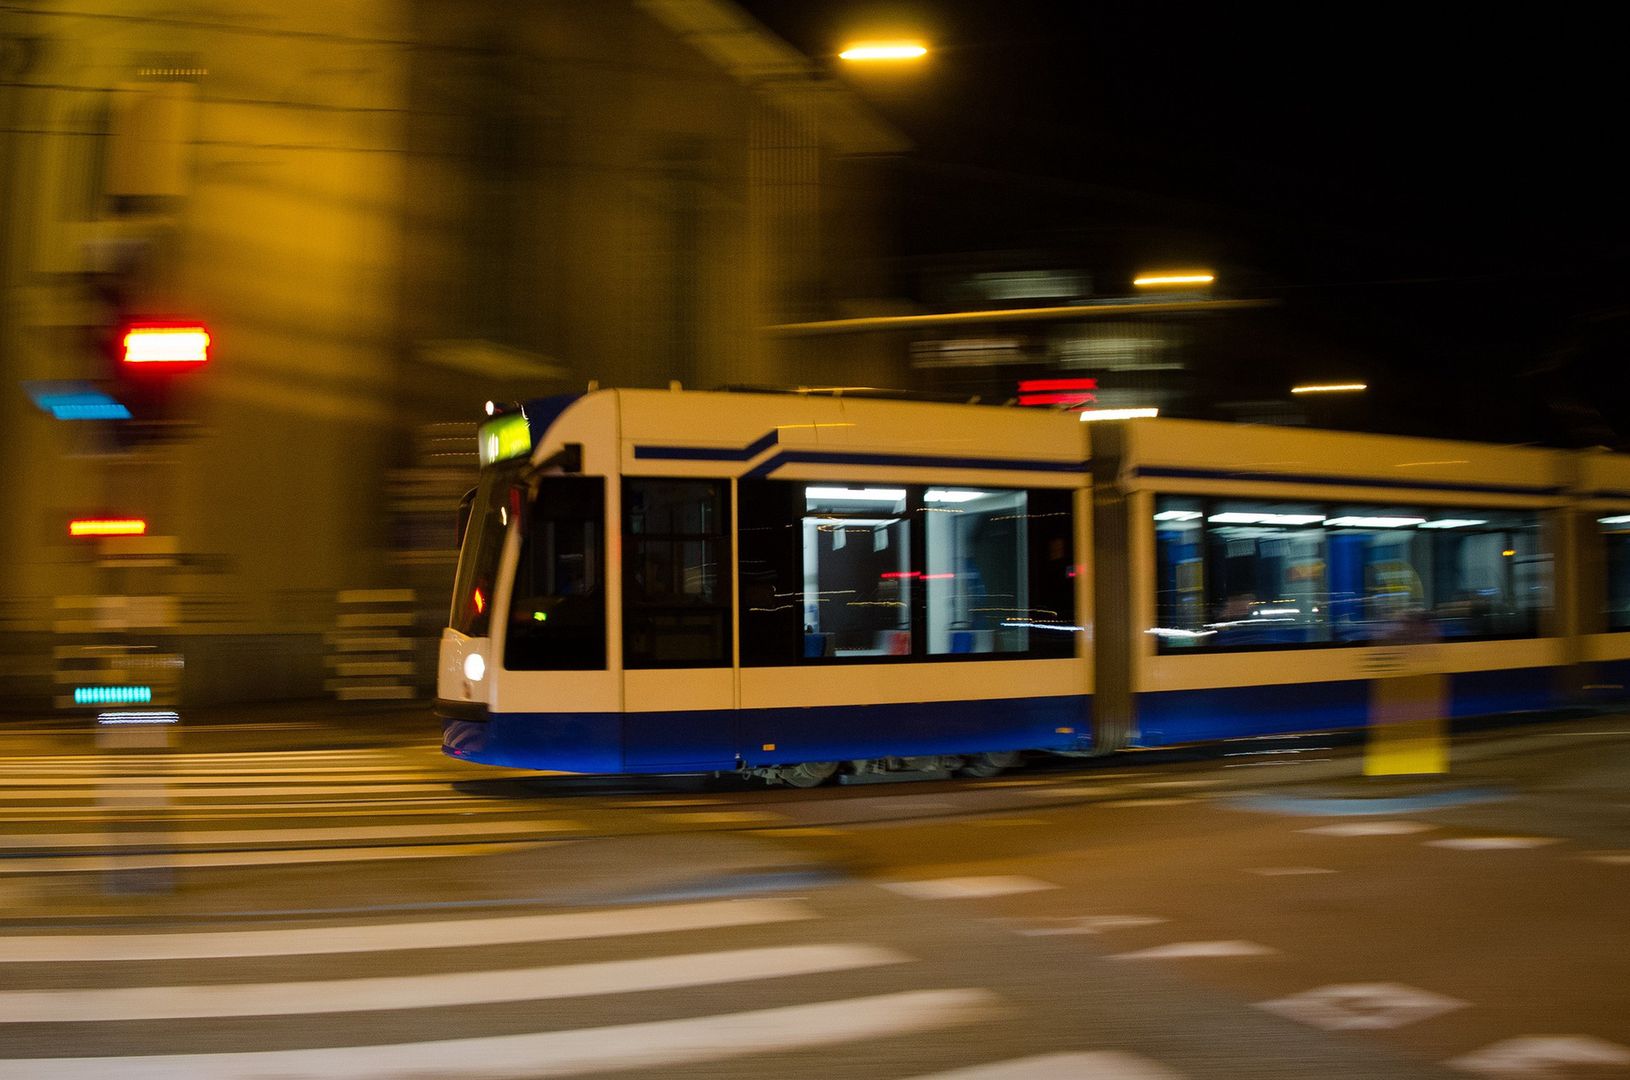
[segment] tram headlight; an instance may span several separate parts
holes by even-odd
[[[478,682],[483,679],[485,672],[485,662],[483,656],[479,653],[470,653],[464,658],[463,669],[466,678],[473,682]]]

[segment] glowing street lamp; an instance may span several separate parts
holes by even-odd
[[[1207,286],[1214,283],[1215,277],[1210,271],[1194,270],[1190,271],[1166,271],[1145,273],[1135,278],[1132,285],[1139,288],[1155,288],[1189,286]]]
[[[840,59],[851,62],[906,61],[919,60],[927,55],[928,49],[923,43],[914,41],[864,41],[851,44],[838,54]]]
[[[1295,394],[1326,393],[1361,392],[1367,390],[1367,384],[1360,382],[1346,383],[1310,384],[1291,387],[1290,393]]]

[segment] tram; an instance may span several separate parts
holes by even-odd
[[[1074,413],[819,394],[598,390],[527,402],[480,427],[481,483],[466,499],[451,616],[440,643],[437,704],[449,756],[499,766],[598,774],[739,772],[806,787],[845,771],[940,770],[992,776],[1030,751],[1088,754],[1187,742],[1363,726],[1377,680],[1426,667],[1446,674],[1454,716],[1551,707],[1630,675],[1630,461],[1607,455],[1159,419],[1082,423]]]

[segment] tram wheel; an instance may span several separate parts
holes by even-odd
[[[999,752],[974,755],[964,758],[964,763],[956,771],[957,775],[976,778],[988,778],[996,776],[1005,770],[1020,763],[1020,755],[1013,752]]]
[[[792,787],[801,788],[813,788],[829,780],[838,770],[840,762],[805,762],[781,768],[777,775],[778,779]]]

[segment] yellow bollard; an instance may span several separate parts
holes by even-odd
[[[1364,775],[1371,776],[1440,774],[1448,772],[1447,711],[1447,678],[1438,672],[1418,672],[1371,680],[1370,722],[1364,760]]]

